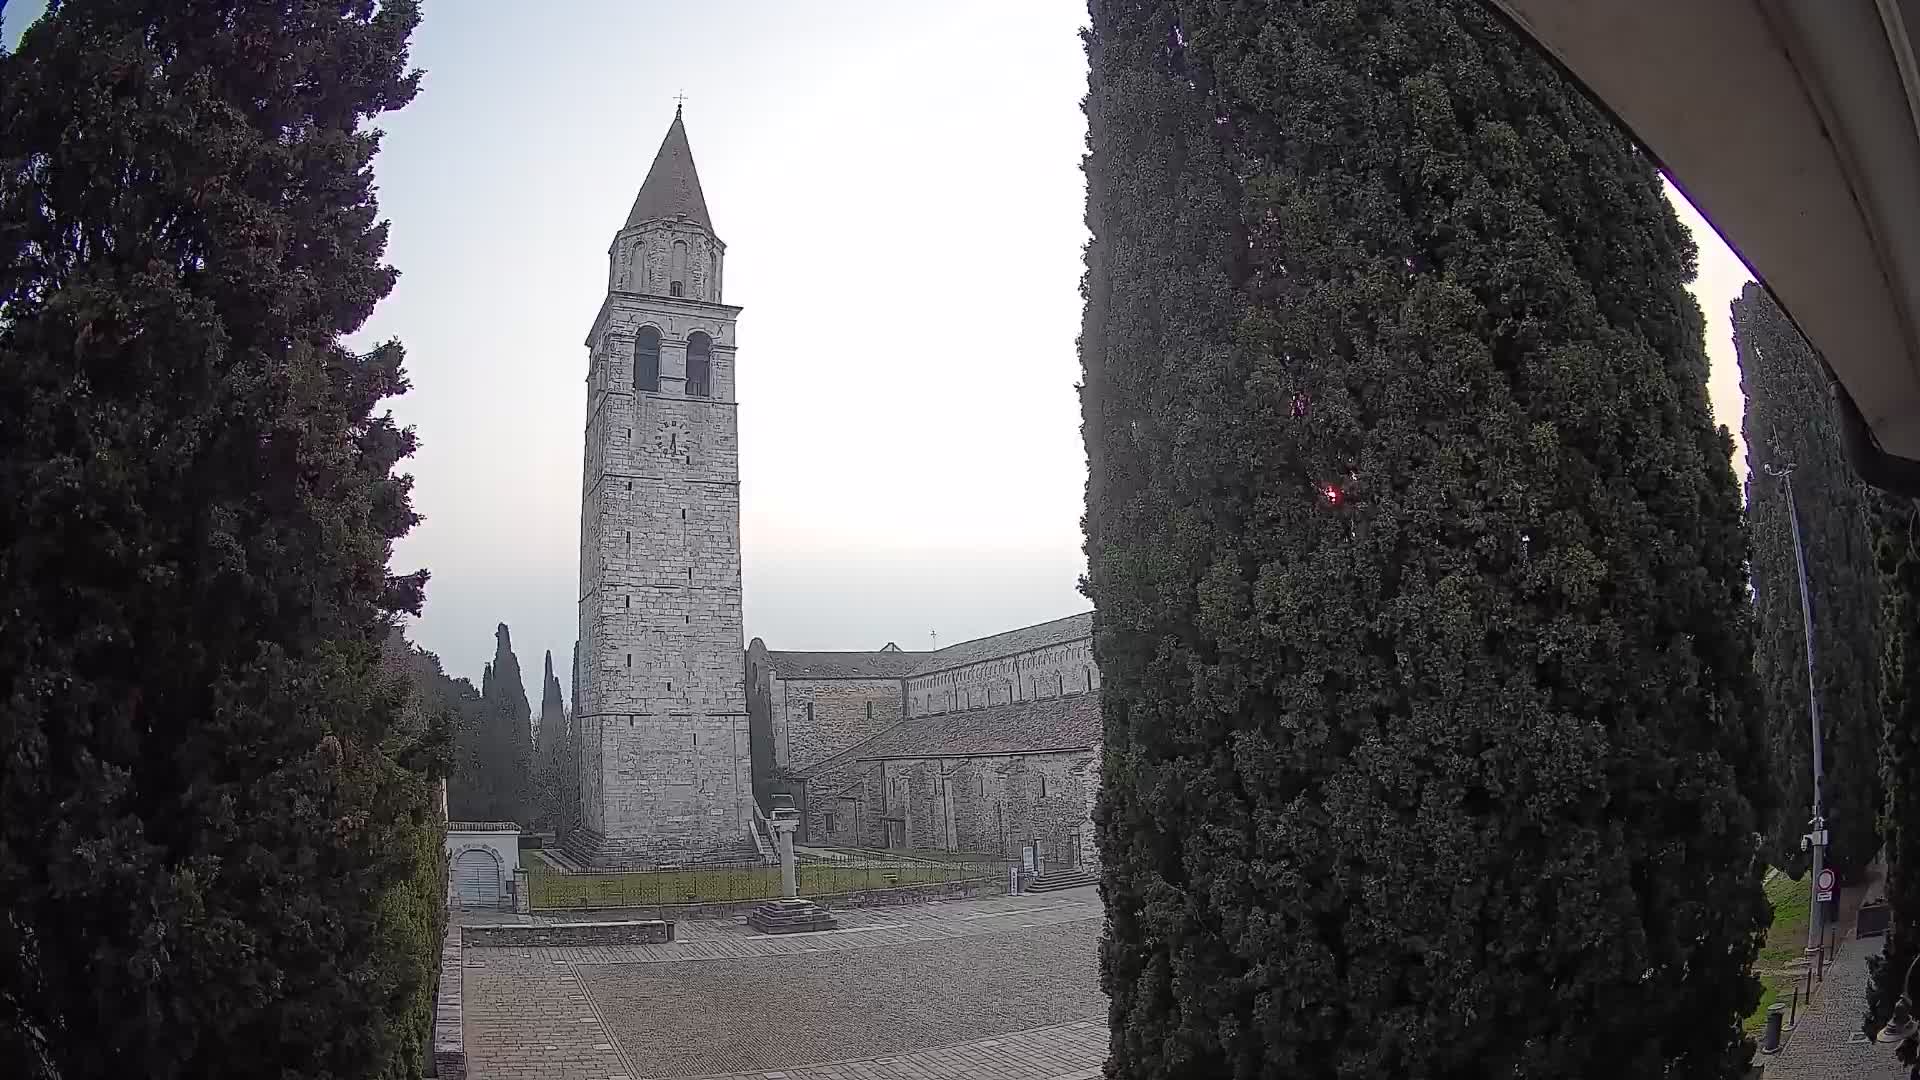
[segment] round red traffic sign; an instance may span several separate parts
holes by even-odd
[[[1824,867],[1817,876],[1817,887],[1819,891],[1826,892],[1833,890],[1837,879],[1832,869]]]

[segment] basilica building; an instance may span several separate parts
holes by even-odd
[[[1045,867],[1082,866],[1093,859],[1090,813],[1099,770],[1100,721],[1090,615],[1082,614],[928,652],[785,652],[743,639],[735,326],[743,310],[723,302],[725,251],[706,207],[682,117],[678,110],[631,208],[609,245],[606,293],[588,333],[573,737],[578,740],[580,824],[566,842],[575,858],[595,866],[682,865],[764,851],[763,816],[774,793],[788,794],[803,811],[803,844],[999,854]]]

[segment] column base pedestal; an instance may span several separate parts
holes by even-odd
[[[768,901],[753,909],[747,916],[748,924],[756,930],[768,934],[781,934],[835,929],[838,925],[830,912],[808,899],[779,899]]]

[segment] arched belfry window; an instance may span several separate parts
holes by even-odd
[[[633,372],[635,389],[644,392],[658,392],[660,373],[660,349],[661,335],[655,327],[645,326],[638,331],[635,341]]]
[[[692,397],[712,397],[711,379],[710,339],[707,334],[697,331],[688,336],[686,358],[686,394]]]
[[[680,297],[685,295],[685,285],[688,275],[688,244],[682,240],[675,240],[671,247],[670,296]]]

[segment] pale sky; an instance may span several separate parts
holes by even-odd
[[[541,653],[551,648],[564,685],[574,636],[586,333],[605,292],[606,253],[684,92],[687,129],[715,230],[727,244],[726,302],[740,306],[738,368],[746,634],[779,649],[928,648],[1070,614],[1090,606],[1077,592],[1085,470],[1075,390],[1084,207],[1081,0],[972,0],[968,3],[575,0],[548,6],[492,0],[428,0],[412,58],[427,73],[417,101],[382,122],[388,134],[375,170],[401,281],[362,337],[402,339],[414,388],[392,407],[420,436],[414,504],[427,520],[397,547],[395,567],[432,570],[425,611],[409,634],[476,685],[498,621],[510,624],[531,700],[538,703]],[[1702,247],[1698,296],[1707,315],[1716,415],[1737,433],[1741,408],[1726,307],[1749,275],[1698,216],[1676,199]],[[14,0],[6,15],[11,38],[42,6]]]

